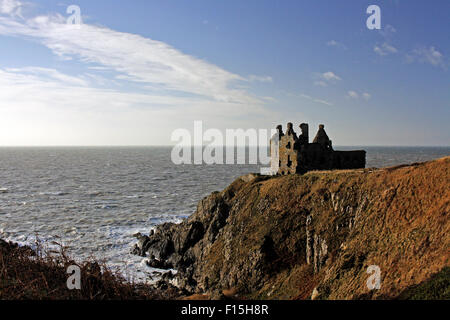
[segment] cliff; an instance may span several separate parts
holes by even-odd
[[[134,253],[150,256],[150,265],[169,268],[173,267],[179,271],[173,279],[166,275],[159,285],[165,287],[164,281],[169,281],[186,290],[187,294],[201,293],[215,299],[225,295],[253,299],[346,299],[449,298],[449,247],[450,156],[430,162],[389,168],[310,172],[306,174],[271,177],[249,175],[239,178],[223,191],[214,193],[199,202],[196,212],[181,224],[162,223],[150,237],[141,236]],[[374,274],[366,273],[371,265],[379,267],[381,279],[379,289],[369,290],[366,282]]]

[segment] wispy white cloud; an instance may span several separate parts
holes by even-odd
[[[392,25],[387,24],[387,25],[382,28],[379,32],[384,39],[383,43],[381,44],[376,44],[373,49],[375,53],[381,56],[385,56],[398,53],[399,50],[393,45],[391,43],[393,42],[393,38],[397,31]]]
[[[314,84],[318,86],[326,87],[327,85],[328,84],[324,81],[318,80],[319,81],[315,81]]]
[[[319,73],[315,73],[313,76],[314,80],[315,78],[314,85],[319,86],[325,87],[329,85],[328,84],[338,81],[342,80],[341,77],[340,77],[333,72],[331,71],[327,71],[329,72]]]
[[[115,31],[107,28],[85,24],[79,26],[67,25],[64,17],[60,15],[50,15],[46,16],[40,16],[25,20],[9,16],[0,16],[0,34],[31,38],[36,39],[49,48],[57,55],[63,58],[70,59],[76,58],[86,63],[107,68],[118,73],[118,77],[138,83],[153,83],[164,89],[178,91],[200,95],[218,101],[225,101],[239,103],[257,103],[257,100],[244,91],[233,87],[236,81],[245,81],[244,78],[205,61],[185,54],[163,42],[150,39],[137,35]]]
[[[406,55],[407,62],[411,63],[417,61],[430,64],[434,66],[439,67],[446,69],[448,67],[445,61],[444,55],[433,46],[429,47],[423,47],[415,49],[409,54]]]
[[[273,82],[273,78],[269,76],[264,76],[250,75],[248,78],[249,81],[252,82],[262,82],[269,83]]]
[[[317,103],[322,104],[329,106],[330,106],[334,105],[332,103],[322,99],[312,97],[312,96],[307,95],[303,93],[299,95],[301,97],[312,101]]]
[[[358,99],[359,98],[359,94],[355,91],[351,91],[353,90],[349,91],[348,92],[348,97],[355,99]]]
[[[379,32],[384,38],[389,39],[387,38],[392,38],[397,31],[396,28],[389,24],[386,25],[386,26],[382,28]]]
[[[351,90],[347,92],[347,98],[356,99],[362,98],[367,101],[371,99],[371,94],[367,92],[358,93],[357,91]]]
[[[263,99],[263,100],[271,102],[275,102],[278,100],[273,97],[267,96],[265,96],[261,98]]]
[[[326,72],[322,74],[322,76],[325,80],[329,81],[336,80],[342,80],[341,78],[334,73],[330,71],[328,72]]]
[[[155,107],[157,109],[165,105],[169,106],[188,103],[195,104],[200,102],[199,98],[173,97],[169,97],[164,95],[132,93],[86,86],[87,82],[82,79],[66,75],[50,69],[37,72],[18,72],[26,69],[0,69],[0,101],[2,101],[2,108],[8,108],[13,105],[17,105],[17,101],[23,101],[22,105],[28,108],[39,105],[44,106],[47,104],[51,109],[55,106],[63,106],[70,109],[70,107],[97,110],[110,110],[117,106],[132,106],[136,104],[142,106]],[[40,68],[25,68],[31,71],[37,70]]]
[[[1,0],[0,3],[0,14],[3,14],[15,17],[22,17],[22,8],[24,4],[22,2],[15,0]]]
[[[335,47],[345,50],[347,49],[347,46],[346,46],[342,43],[338,41],[334,40],[331,40],[327,42],[326,45],[330,47]]]
[[[391,45],[386,42],[385,42],[381,45],[376,45],[374,48],[374,52],[381,56],[385,56],[390,54],[394,54],[398,52],[398,49]]]
[[[89,82],[81,77],[76,77],[67,75],[60,72],[55,69],[46,68],[38,67],[25,67],[23,68],[6,68],[5,71],[12,72],[20,74],[30,74],[40,76],[45,78],[47,77],[51,79],[59,81],[66,84],[70,84],[82,86],[87,86]]]

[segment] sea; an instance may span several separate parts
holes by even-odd
[[[1,147],[0,152],[0,238],[35,247],[38,241],[50,250],[56,250],[62,244],[70,256],[77,261],[92,259],[103,261],[107,266],[131,281],[152,283],[162,271],[146,266],[145,258],[132,255],[130,251],[136,242],[135,233],[147,234],[159,224],[166,222],[179,223],[194,212],[198,201],[214,191],[220,191],[241,175],[260,171],[261,165],[214,165],[174,164],[171,160],[172,147]],[[363,149],[367,151],[367,167],[382,167],[426,161],[450,155],[450,147],[360,147],[334,147],[338,150]]]

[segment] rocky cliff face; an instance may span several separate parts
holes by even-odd
[[[222,292],[235,294],[249,298],[290,299],[329,299],[396,298],[406,291],[426,281],[449,265],[450,239],[449,235],[450,169],[450,156],[436,161],[392,168],[312,172],[306,174],[274,177],[245,176],[238,179],[223,191],[214,193],[199,202],[196,212],[181,224],[162,223],[150,237],[141,236],[134,253],[150,257],[150,265],[167,268],[173,267],[179,271],[171,282],[191,293],[206,293],[218,298]],[[367,284],[375,276],[367,271],[380,270],[380,289],[370,290]]]

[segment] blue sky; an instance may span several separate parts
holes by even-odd
[[[324,123],[334,145],[449,145],[450,87],[450,2],[445,0],[423,1],[277,1],[271,0],[221,1],[217,0],[115,1],[32,1],[0,0],[0,145],[171,145],[171,133],[178,128],[193,129],[193,120],[203,120],[205,128],[274,128],[277,124],[309,122],[313,135],[319,123]],[[381,30],[368,30],[366,7],[376,3],[381,9]],[[79,27],[66,25],[68,5],[80,6],[83,22]]]

